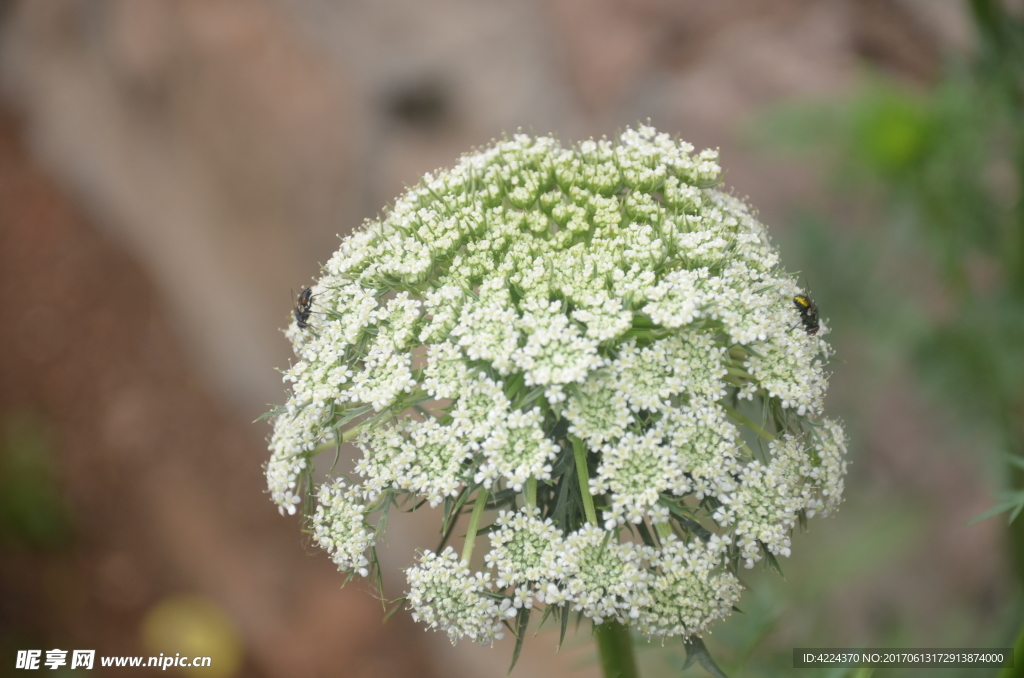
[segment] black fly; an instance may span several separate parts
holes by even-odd
[[[808,334],[813,335],[817,333],[819,329],[818,309],[815,303],[807,293],[803,293],[794,297],[793,300],[800,313],[803,326]]]
[[[308,319],[310,315],[313,297],[311,288],[306,287],[301,290],[294,309],[294,315],[298,329],[306,329],[308,325]]]

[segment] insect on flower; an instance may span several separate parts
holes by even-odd
[[[794,297],[793,300],[799,311],[801,316],[801,320],[805,329],[808,334],[813,335],[817,333],[819,329],[818,309],[812,298],[808,294],[804,293]]]
[[[294,309],[294,316],[299,329],[306,329],[308,319],[310,314],[313,297],[311,288],[306,287],[301,290]]]

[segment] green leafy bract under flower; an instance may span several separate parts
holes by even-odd
[[[313,288],[309,319],[286,330],[299,360],[284,374],[292,395],[275,421],[267,473],[271,496],[283,512],[294,513],[308,498],[319,497],[311,525],[316,539],[345,571],[366,576],[377,566],[374,548],[392,505],[443,506],[440,553],[427,552],[408,571],[410,604],[417,619],[450,635],[490,643],[509,620],[540,604],[561,619],[575,609],[599,623],[613,618],[651,636],[698,635],[729,613],[741,593],[735,569],[790,554],[790,533],[799,521],[835,509],[843,491],[845,436],[839,423],[823,417],[827,328],[809,336],[792,301],[800,288],[780,266],[763,227],[744,203],[715,187],[721,174],[716,151],[702,152],[643,125],[618,136],[564,149],[554,138],[517,135],[462,158],[453,169],[426,176],[385,214],[345,238]],[[358,483],[329,480],[316,492],[311,456],[353,439],[363,453],[353,469]],[[491,523],[483,571],[472,571],[470,557],[483,527]],[[462,556],[443,543],[467,528]],[[366,519],[381,511],[374,529]]]

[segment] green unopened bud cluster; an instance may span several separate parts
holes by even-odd
[[[793,300],[798,284],[781,269],[763,227],[743,202],[715,188],[721,173],[717,157],[642,125],[619,136],[564,149],[554,138],[518,135],[461,159],[453,169],[426,176],[379,220],[368,222],[343,241],[314,287],[309,321],[286,330],[299,360],[285,373],[292,395],[275,419],[267,477],[272,498],[285,513],[306,505],[314,537],[343,571],[367,576],[376,565],[375,546],[393,506],[443,507],[439,536],[467,534],[460,553],[447,544],[409,564],[407,597],[417,619],[450,635],[490,643],[508,623],[541,606],[559,616],[578,610],[598,623],[615,619],[651,636],[700,634],[730,611],[741,593],[736,568],[790,553],[790,534],[799,520],[834,509],[843,491],[845,436],[839,424],[822,416],[828,349],[822,334],[807,334]],[[363,451],[348,479],[332,478],[316,489],[311,457],[350,439]],[[474,549],[487,549],[478,572],[471,566]]]

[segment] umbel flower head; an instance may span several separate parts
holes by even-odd
[[[693,152],[692,146],[642,125],[617,137],[563,148],[556,139],[519,134],[462,158],[453,169],[426,176],[384,215],[345,237],[308,297],[307,315],[286,330],[299,360],[284,374],[293,391],[275,417],[267,474],[271,496],[284,513],[304,508],[313,536],[344,572],[366,576],[377,567],[375,548],[392,507],[442,506],[438,548],[409,561],[407,599],[417,619],[450,635],[490,644],[505,626],[517,631],[540,606],[560,619],[577,610],[598,624],[614,619],[650,636],[696,636],[729,613],[741,592],[736,570],[789,554],[795,524],[837,507],[843,490],[845,438],[840,424],[823,416],[828,345],[802,323],[795,279],[782,270],[763,226],[744,202],[716,188],[721,174],[716,151]],[[352,440],[363,453],[349,478],[328,478],[317,489],[311,457]],[[461,554],[446,543],[466,531]],[[473,562],[474,546],[488,550]]]

